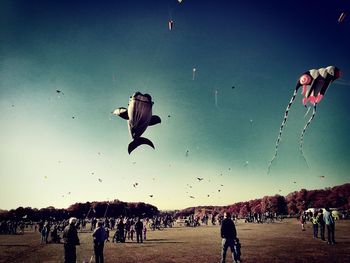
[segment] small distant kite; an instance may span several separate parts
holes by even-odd
[[[216,89],[214,93],[215,95],[215,106],[218,107],[218,90]]]
[[[326,177],[324,176],[318,176],[322,179],[324,179]]]
[[[338,19],[338,22],[341,23],[343,22],[346,16],[346,13],[344,12],[342,12]]]
[[[244,166],[245,167],[247,167],[249,165],[249,161],[245,161]]]
[[[102,179],[99,178],[98,180],[101,184],[102,183]]]
[[[221,192],[220,188],[218,191],[219,192]]]
[[[174,21],[173,20],[169,20],[168,23],[168,27],[170,31],[172,30],[174,25]]]
[[[210,197],[209,193],[207,196],[208,197]]]
[[[235,86],[232,86],[232,89],[235,89]]]
[[[48,176],[44,176],[44,179],[48,179]]]
[[[281,125],[275,147],[275,153],[269,164],[268,169],[268,173],[270,172],[271,166],[273,162],[277,156],[278,151],[278,147],[281,140],[282,131],[287,120],[288,114],[294,100],[300,87],[302,87],[302,94],[303,98],[302,102],[304,106],[309,102],[313,105],[313,114],[305,125],[300,137],[300,143],[299,145],[300,151],[305,161],[306,161],[303,151],[303,138],[308,126],[309,126],[315,116],[316,112],[316,106],[322,99],[331,83],[340,77],[341,73],[337,67],[333,66],[329,66],[326,68],[312,69],[304,73],[299,79],[297,83],[292,97],[285,111],[284,118]]]
[[[64,95],[64,93],[60,90],[57,89],[56,92],[57,94],[61,94]]]
[[[196,197],[192,196],[188,196],[193,199]]]
[[[193,68],[192,73],[192,80],[195,80],[196,70],[196,68]]]
[[[201,178],[197,177],[197,178],[199,182],[203,180],[205,178]]]
[[[188,157],[189,155],[189,150],[186,150],[185,156]]]
[[[134,149],[143,144],[146,144],[154,148],[153,143],[148,139],[140,136],[144,133],[148,126],[152,126],[162,122],[161,121],[160,117],[156,115],[152,115],[152,105],[153,107],[152,97],[148,94],[143,94],[139,92],[135,92],[130,98],[128,108],[121,107],[115,110],[113,114],[118,116],[124,119],[128,122],[129,131],[133,140],[128,147],[128,151],[129,155]]]
[[[134,189],[135,188],[139,185],[138,184],[137,182],[133,184]]]
[[[153,198],[153,195],[149,195],[149,197]]]

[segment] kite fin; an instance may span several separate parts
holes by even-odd
[[[148,145],[154,149],[155,148],[152,142],[148,139],[143,137],[140,137],[135,139],[129,144],[128,148],[128,152],[129,154],[135,149],[139,146],[143,144],[144,144]]]
[[[162,122],[161,121],[161,120],[159,116],[155,115],[153,115],[150,121],[149,126],[151,126],[155,125]]]
[[[128,120],[129,119],[128,114],[128,112],[126,108],[122,107],[115,109],[113,112],[114,115],[117,115],[122,118],[126,120]]]

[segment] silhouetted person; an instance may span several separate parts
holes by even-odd
[[[321,240],[325,241],[325,222],[323,216],[323,211],[321,208],[318,215],[318,221],[320,228],[320,232]]]
[[[94,250],[96,263],[104,263],[104,256],[103,254],[104,244],[107,238],[107,234],[104,227],[103,226],[103,222],[101,221],[100,220],[97,224],[98,227],[95,229],[92,235],[93,236]]]
[[[64,228],[63,235],[64,248],[65,258],[65,263],[76,263],[76,245],[79,245],[80,243],[78,236],[77,230],[75,225],[77,221],[77,219],[73,217],[69,219],[69,225]]]
[[[143,224],[140,218],[138,218],[138,220],[135,225],[136,235],[137,243],[141,242],[142,244],[143,242],[142,236]]]
[[[237,233],[233,220],[231,219],[231,215],[228,211],[225,214],[225,219],[222,220],[221,225],[222,248],[221,257],[221,263],[225,263],[226,261],[226,254],[229,247],[231,249],[232,257],[232,261],[235,262],[240,262],[240,260],[236,260],[234,252],[235,250],[235,241],[237,238]]]

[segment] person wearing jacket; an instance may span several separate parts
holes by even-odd
[[[229,247],[231,249],[232,257],[233,262],[240,262],[240,260],[235,260],[234,252],[235,250],[235,241],[237,238],[237,233],[234,222],[231,218],[231,214],[228,212],[225,213],[225,218],[221,223],[221,230],[220,230],[222,241],[221,262],[221,263],[225,263],[226,261],[226,254]]]
[[[77,219],[73,217],[72,216],[69,220],[69,225],[65,227],[64,231],[63,232],[64,252],[65,256],[65,263],[76,263],[76,245],[80,245],[80,242],[78,236],[77,230],[75,225],[77,221]]]
[[[327,243],[332,245],[336,244],[335,239],[335,224],[334,219],[328,207],[324,209],[326,210],[323,214],[323,218],[327,229],[328,241]]]
[[[103,248],[104,250],[104,244],[107,239],[107,234],[104,227],[103,226],[103,222],[101,221],[100,220],[97,224],[98,226],[94,231],[92,235],[93,237],[94,249],[95,259],[96,263],[103,263],[104,261]]]

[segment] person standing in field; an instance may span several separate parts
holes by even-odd
[[[63,235],[64,249],[65,263],[76,263],[76,245],[79,245],[80,243],[78,236],[77,230],[75,225],[77,221],[76,217],[71,217],[69,220],[69,225],[64,228]]]
[[[321,240],[325,241],[325,222],[323,216],[323,211],[321,208],[318,215],[318,223],[320,227],[320,234]]]
[[[42,226],[41,229],[40,233],[41,235],[41,244],[47,243],[46,242],[46,238],[47,228],[46,224]]]
[[[93,237],[94,249],[95,259],[96,263],[104,263],[104,256],[103,254],[104,244],[107,239],[107,234],[104,227],[103,226],[103,222],[101,221],[100,220],[97,224],[98,226],[94,231],[92,235]]]
[[[304,231],[305,231],[306,217],[305,213],[301,212],[300,218],[299,218],[301,226],[301,230]]]
[[[138,218],[138,220],[135,225],[136,235],[137,243],[141,242],[142,244],[143,242],[142,234],[143,230],[143,224],[140,218]]]
[[[334,245],[336,243],[335,240],[335,224],[334,219],[328,207],[324,209],[327,210],[323,213],[323,217],[325,224],[327,228],[327,234],[328,238],[327,243],[330,244]]]
[[[146,240],[147,228],[146,223],[143,228],[143,236],[144,234],[143,239]]]
[[[313,236],[314,240],[316,238],[318,238],[318,216],[317,216],[318,214],[316,210],[313,214],[313,215],[311,219],[311,220],[313,227]]]
[[[226,254],[229,247],[231,249],[232,257],[233,262],[240,262],[240,257],[238,257],[235,253],[235,244],[237,237],[237,232],[233,221],[231,218],[231,214],[228,212],[225,213],[225,218],[222,220],[221,225],[221,229],[220,231],[222,240],[221,263],[225,263],[226,261]]]

